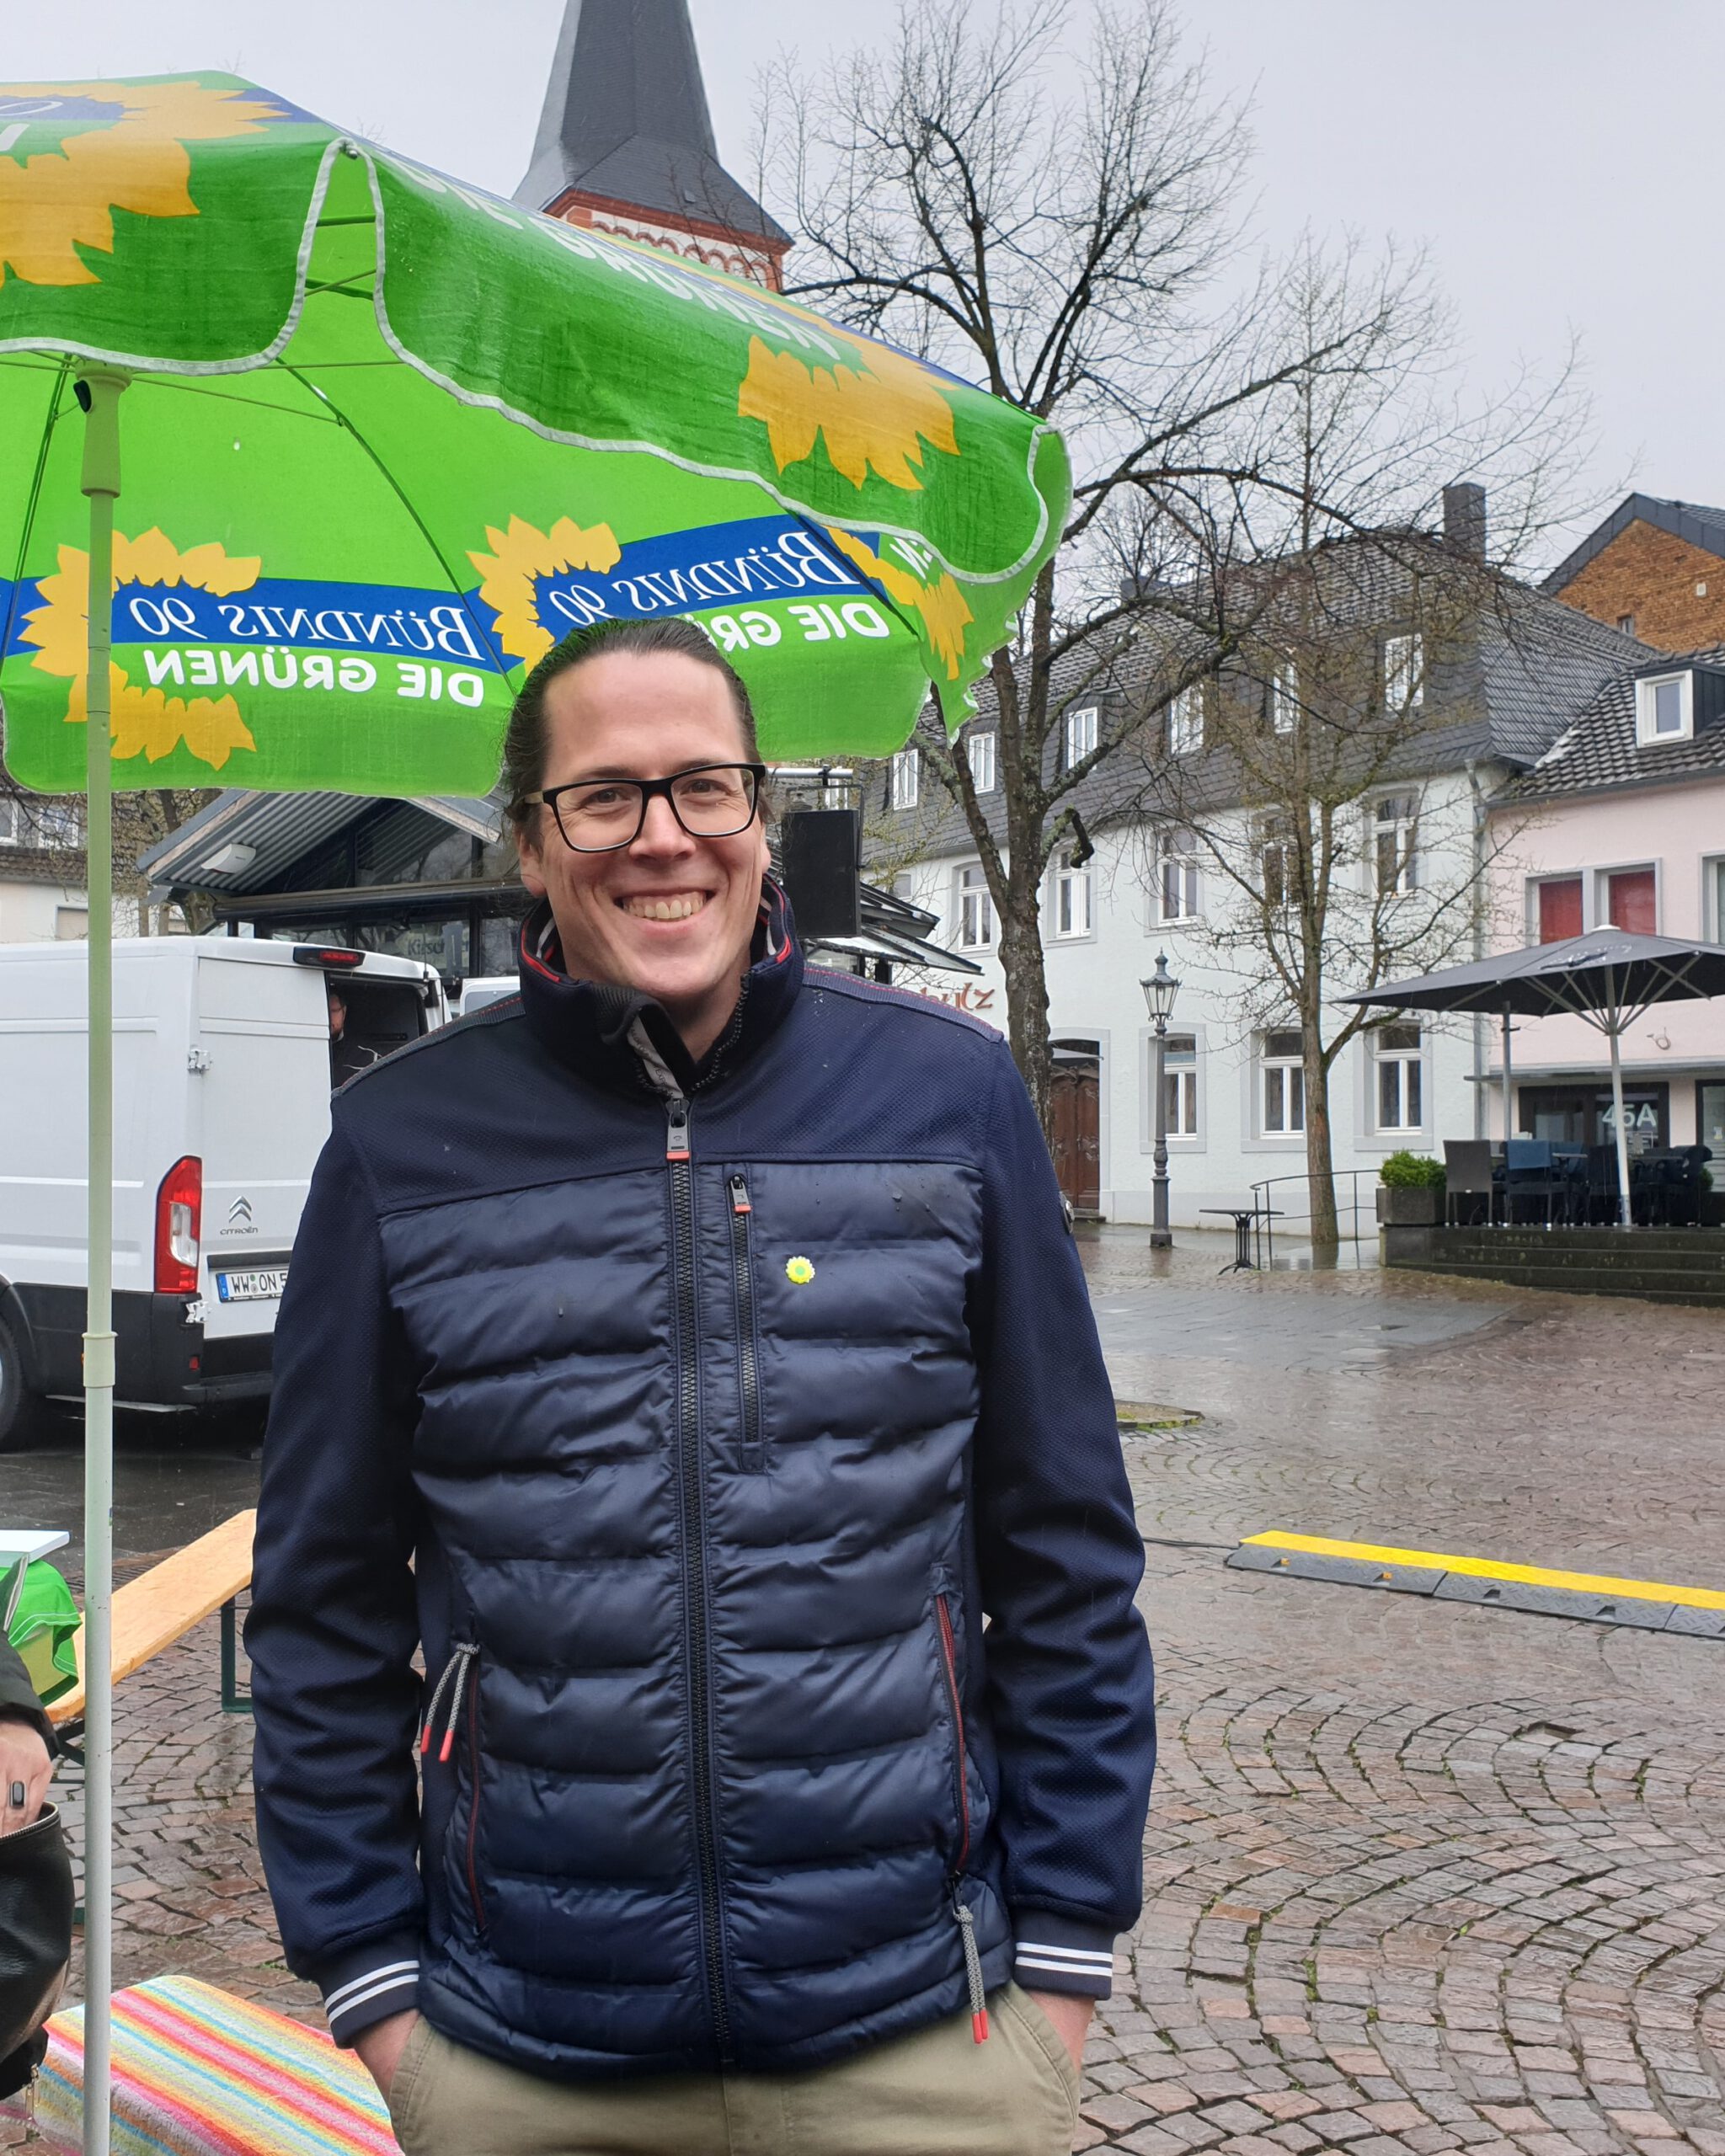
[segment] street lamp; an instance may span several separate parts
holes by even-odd
[[[1167,1027],[1180,983],[1167,972],[1166,954],[1158,952],[1154,974],[1140,982],[1148,1013],[1155,1030],[1156,1046],[1154,1088],[1153,1209],[1151,1247],[1171,1248],[1172,1242],[1168,1212],[1168,1158],[1167,1140],[1166,1049]]]

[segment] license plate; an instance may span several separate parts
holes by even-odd
[[[218,1299],[224,1303],[280,1299],[288,1275],[286,1267],[246,1271],[219,1272],[216,1274]]]

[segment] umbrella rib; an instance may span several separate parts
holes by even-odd
[[[347,414],[331,403],[327,407],[334,422],[346,430],[371,462],[398,500],[443,571],[451,591],[479,634],[505,680],[510,671],[489,632],[467,606],[464,590],[435,538],[381,456]],[[319,393],[296,367],[278,361],[279,368],[315,396]]]
[[[8,591],[3,635],[0,635],[0,655],[9,650],[23,578],[24,560],[34,527],[52,435],[59,420],[61,396],[72,366],[71,359],[61,357],[57,366],[59,380],[51,396],[48,422],[41,431],[24,514],[20,520],[19,548]]]

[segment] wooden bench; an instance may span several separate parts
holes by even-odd
[[[250,1712],[250,1701],[237,1691],[236,1597],[250,1585],[255,1511],[239,1513],[114,1592],[112,1606],[112,1679],[117,1684],[219,1609],[222,1618],[222,1705],[225,1712]],[[81,1627],[76,1639],[78,1683],[47,1707],[48,1718],[56,1726],[82,1722],[85,1710],[85,1634]]]

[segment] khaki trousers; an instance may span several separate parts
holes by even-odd
[[[1080,2081],[1069,2054],[1041,2009],[1015,1984],[990,1997],[990,2041],[975,2043],[968,2012],[825,2068],[783,2074],[671,2075],[593,2084],[559,2083],[527,2073],[451,2043],[422,2019],[413,2030],[389,2094],[390,2116],[405,2156],[1068,2156],[1076,2124]]]

